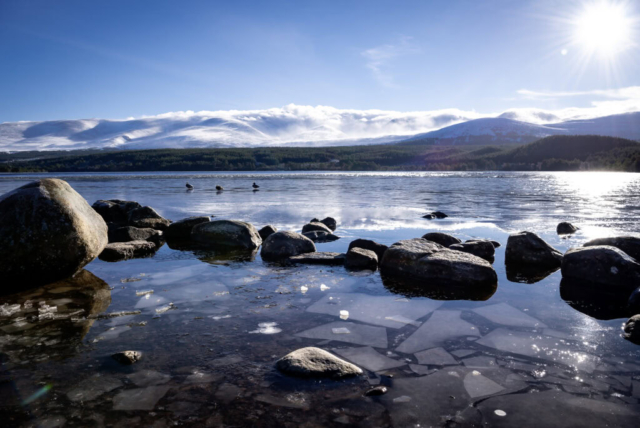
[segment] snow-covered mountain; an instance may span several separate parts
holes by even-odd
[[[640,141],[640,112],[578,120],[568,120],[552,112],[530,109],[511,110],[497,115],[486,115],[454,109],[405,113],[376,110],[343,110],[330,107],[314,107],[290,105],[283,108],[249,111],[187,112],[169,113],[157,116],[123,120],[88,119],[33,122],[10,122],[0,124],[0,151],[53,150],[66,150],[96,148],[141,149],[170,148],[289,146],[324,146],[390,143],[407,140],[434,139],[440,144],[524,144],[549,135],[564,134],[593,134],[622,137]]]
[[[583,120],[575,120],[541,125],[510,119],[504,114],[497,117],[476,119],[442,128],[438,130],[414,136],[404,141],[412,142],[421,140],[432,141],[440,145],[485,145],[508,144],[525,144],[550,135],[600,135],[625,138],[635,140],[640,140],[640,112],[635,112]]]

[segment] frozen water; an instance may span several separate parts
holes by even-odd
[[[384,319],[403,324],[408,324],[412,325],[416,327],[418,327],[422,324],[420,322],[412,320],[401,315],[395,315],[391,316],[384,317],[386,318]]]
[[[222,367],[239,363],[245,360],[242,356],[233,354],[229,355],[209,361],[209,365],[213,367]]]
[[[465,321],[460,318],[461,311],[438,310],[434,312],[430,318],[408,338],[397,347],[395,351],[406,353],[413,353],[440,345],[447,340],[468,336],[480,336],[478,329],[473,325]]]
[[[543,328],[547,326],[538,320],[515,308],[505,303],[500,303],[492,305],[485,306],[477,308],[472,311],[495,323],[515,327]]]
[[[145,296],[150,295],[154,293],[154,290],[142,290],[140,291],[136,291],[136,296]]]
[[[346,310],[340,310],[340,318],[343,320],[347,320],[349,317],[349,312]]]
[[[495,382],[485,377],[479,372],[475,370],[465,375],[463,383],[466,390],[470,397],[474,398],[496,394],[504,390],[504,388]]]
[[[304,399],[304,397],[292,397],[288,396],[283,398],[271,395],[263,394],[257,396],[256,400],[260,402],[266,403],[277,406],[301,409],[308,409],[309,405],[308,400]]]
[[[357,293],[330,293],[306,309],[310,312],[327,314],[340,317],[340,311],[347,310],[350,319],[396,329],[402,327],[409,322],[413,322],[429,314],[442,305],[442,302],[433,300],[409,300],[405,299],[399,300],[392,296],[374,296]]]
[[[157,308],[155,311],[156,313],[161,314],[166,312],[170,310],[177,309],[173,303],[169,303],[169,304],[160,308]]]
[[[228,383],[222,383],[218,389],[215,394],[215,397],[219,400],[225,403],[229,403],[240,395],[244,390],[235,385]]]
[[[20,311],[21,305],[19,304],[15,304],[9,305],[11,304],[4,304],[0,305],[0,316],[5,317],[9,317],[16,313]]]
[[[409,368],[415,373],[419,375],[429,375],[439,370],[436,369],[430,369],[427,367],[422,365],[414,364],[409,364]]]
[[[274,322],[267,322],[263,323],[259,323],[258,325],[258,329],[249,332],[249,333],[256,334],[276,334],[281,332],[282,330],[280,328],[276,327],[278,323]]]
[[[127,411],[136,410],[141,410],[150,411],[154,409],[158,401],[167,393],[170,388],[167,386],[151,386],[144,388],[133,389],[122,391],[113,398],[114,410],[123,410]]]
[[[190,375],[186,378],[185,383],[189,384],[202,383],[211,383],[220,380],[223,376],[219,374],[207,373],[200,371],[196,371]]]
[[[335,322],[323,325],[295,334],[295,336],[313,339],[326,339],[361,345],[366,345],[378,348],[387,348],[388,344],[387,339],[387,333],[385,328],[341,321]],[[333,328],[347,328],[351,334],[333,334]]]
[[[152,370],[143,370],[127,375],[127,376],[136,386],[141,387],[153,386],[163,384],[169,382],[171,376]]]
[[[400,367],[406,365],[406,362],[395,360],[379,353],[371,347],[361,347],[359,348],[351,348],[333,349],[334,352],[355,364],[361,367],[374,372]]]
[[[478,351],[466,349],[461,349],[463,350],[456,350],[451,352],[451,354],[456,356],[460,358],[463,358],[469,355],[471,355],[477,352]]]
[[[474,357],[462,360],[465,367],[472,368],[493,368],[497,367],[495,359],[496,358],[483,356],[477,356],[479,357]]]
[[[541,359],[551,361],[562,364],[592,373],[596,366],[597,359],[592,355],[582,352],[570,349],[568,345],[563,343],[561,339],[541,335],[533,333],[507,330],[499,327],[475,343],[502,351]]]
[[[84,401],[90,401],[97,398],[103,394],[111,391],[123,385],[120,380],[110,377],[105,377],[96,375],[83,380],[67,393],[67,397],[73,402]]]
[[[438,347],[419,352],[414,354],[417,359],[419,364],[434,365],[442,366],[449,365],[459,365],[459,362],[449,353],[445,349]]]
[[[332,328],[332,332],[335,334],[350,334],[350,330],[346,328],[342,327],[340,328]]]

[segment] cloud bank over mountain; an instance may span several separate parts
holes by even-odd
[[[291,104],[284,107],[259,110],[199,111],[175,112],[122,120],[90,119],[31,122],[9,122],[0,124],[0,150],[6,151],[78,149],[95,148],[145,149],[162,148],[247,147],[292,145],[313,146],[384,143],[402,140],[412,136],[442,129],[456,124],[483,118],[499,118],[539,125],[556,124],[572,120],[591,119],[608,115],[640,110],[640,94],[636,100],[616,93],[596,94],[607,98],[593,103],[592,107],[549,110],[526,108],[511,109],[503,112],[486,114],[456,109],[408,112],[340,109],[326,106],[304,106]],[[534,93],[530,90],[525,96],[551,97],[553,93]],[[640,91],[631,87],[623,95],[638,95]],[[563,93],[556,96],[573,96]]]

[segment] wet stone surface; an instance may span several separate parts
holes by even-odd
[[[618,303],[568,292],[560,286],[561,272],[551,272],[532,281],[511,281],[504,266],[505,246],[495,249],[496,291],[485,296],[443,293],[423,283],[419,294],[387,282],[378,272],[346,270],[343,266],[264,261],[259,254],[165,245],[150,257],[108,263],[97,259],[72,279],[0,297],[0,409],[4,425],[17,427],[152,426],[402,427],[411,426],[547,426],[636,427],[640,411],[640,347],[624,338],[622,327],[629,315],[620,315]],[[475,219],[478,206],[448,197],[464,190],[471,198],[475,189],[467,184],[456,189],[457,178],[448,178],[438,196],[450,217],[426,223],[420,216],[439,207],[424,200],[408,211],[403,208],[424,182],[416,181],[399,202],[386,191],[347,190],[349,201],[360,205],[351,214],[344,200],[329,205],[295,206],[292,195],[305,196],[303,185],[288,195],[270,193],[274,182],[255,193],[234,194],[239,178],[217,179],[206,194],[206,184],[190,177],[197,191],[185,194],[181,177],[174,195],[166,182],[151,192],[128,193],[120,178],[70,182],[88,201],[119,197],[142,202],[170,220],[213,215],[296,232],[314,216],[337,218],[341,240],[317,244],[318,253],[347,254],[350,242],[359,237],[385,246],[432,232],[447,233],[463,241],[482,238],[506,242],[510,232],[532,229],[561,252],[607,234],[610,222],[592,228],[587,220],[570,218],[582,228],[568,240],[557,237],[555,226],[569,211],[533,224],[531,218],[556,209],[556,205],[529,206],[523,193],[516,207],[532,215],[521,222],[489,199],[482,198],[488,218]],[[364,373],[344,379],[291,377],[276,369],[278,359],[304,347],[317,347],[361,368]],[[597,199],[565,194],[558,183],[558,202],[570,199],[574,207],[591,207],[622,228],[611,236],[627,235],[633,223],[621,211],[611,212],[611,205],[630,198],[630,193],[605,193]],[[111,356],[125,350],[134,350],[144,356],[132,365],[122,365]],[[385,196],[384,218],[375,214],[384,201],[376,199],[371,211],[359,194]],[[366,184],[379,189],[388,185],[382,180]],[[494,195],[501,204],[510,204],[510,198]],[[640,184],[624,184],[640,195]],[[219,182],[227,190],[217,195],[214,189]],[[297,207],[286,213],[279,206]]]

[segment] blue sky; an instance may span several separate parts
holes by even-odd
[[[488,113],[514,108],[533,107],[549,110],[591,106],[594,101],[635,103],[639,101],[640,64],[637,46],[631,46],[613,56],[595,55],[587,59],[583,48],[572,39],[572,22],[590,1],[514,0],[474,1],[259,1],[57,1],[1,0],[0,11],[0,121],[90,118],[123,118],[177,111],[265,109],[289,104],[334,106],[338,108],[419,111],[453,108]],[[621,3],[633,23],[631,30],[636,31],[640,2]]]

